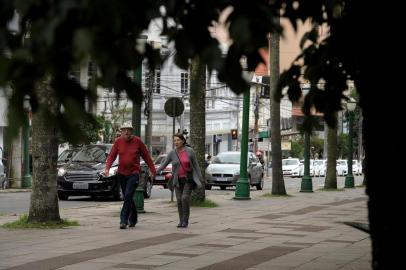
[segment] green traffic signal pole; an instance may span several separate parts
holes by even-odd
[[[141,137],[141,104],[136,104],[138,103],[133,102],[132,112],[132,116],[133,134],[136,136]],[[137,187],[133,197],[137,210],[138,213],[145,213],[144,206],[144,196],[143,194],[144,190],[143,186],[143,182],[141,179],[142,174],[142,169],[141,169],[139,177],[139,184]],[[140,85],[141,85],[142,79],[142,62],[139,67],[136,70],[134,74],[134,81]]]
[[[347,175],[345,179],[345,188],[354,188],[354,177],[352,173],[352,160],[353,146],[352,137],[353,129],[352,125],[353,119],[353,113],[350,111],[348,111],[349,120],[348,125],[349,125],[348,136],[348,168]]]
[[[312,187],[312,179],[310,175],[310,133],[307,131],[305,131],[304,136],[304,176],[302,177],[301,188],[300,192],[313,192]]]
[[[239,200],[250,200],[250,185],[248,179],[247,168],[248,146],[248,129],[249,115],[250,93],[249,87],[244,93],[243,98],[243,105],[242,128],[241,148],[240,167],[240,177],[236,184],[236,188],[235,195],[234,199]]]

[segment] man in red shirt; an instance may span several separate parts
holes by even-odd
[[[132,135],[133,128],[130,123],[126,123],[120,128],[121,132],[121,136],[116,139],[107,159],[104,174],[107,176],[112,165],[118,154],[119,158],[119,163],[117,173],[118,180],[120,181],[121,188],[124,195],[124,200],[120,216],[120,229],[126,229],[128,224],[130,227],[134,227],[137,222],[137,212],[133,197],[135,191],[139,183],[140,167],[140,155],[147,164],[153,176],[155,176],[156,172],[155,167],[148,151],[145,145],[139,137]]]

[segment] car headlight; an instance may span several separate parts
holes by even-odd
[[[240,170],[236,170],[236,172],[235,170],[233,174],[236,175],[240,175]]]
[[[60,168],[58,171],[58,176],[62,176],[61,177],[65,175],[66,174],[66,170],[64,168]]]

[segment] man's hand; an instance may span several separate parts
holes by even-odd
[[[104,174],[105,177],[108,177],[109,175],[109,170],[107,169],[105,169],[103,174]]]

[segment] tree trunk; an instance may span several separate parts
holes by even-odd
[[[57,171],[58,141],[56,123],[49,121],[50,115],[56,115],[58,108],[58,104],[53,95],[54,93],[48,83],[42,83],[38,89],[38,100],[42,105],[44,109],[40,110],[33,114],[32,123],[32,150],[33,166],[32,189],[30,206],[28,220],[32,222],[60,221],[59,209],[58,202],[56,185]]]
[[[191,145],[194,150],[203,176],[202,183],[202,187],[195,189],[192,195],[192,200],[199,201],[205,201],[205,133],[206,135],[205,126],[206,121],[205,106],[205,100],[206,96],[205,85],[205,64],[204,66],[197,55],[192,61],[191,70],[191,78],[190,101],[190,139]]]
[[[270,94],[271,128],[271,140],[272,162],[272,194],[279,195],[286,195],[286,191],[284,181],[282,169],[282,156],[281,141],[280,118],[280,101],[274,98],[275,94],[277,90],[277,86],[279,78],[279,63],[280,51],[279,47],[280,37],[278,33],[272,33],[271,40],[271,51],[269,55],[270,59],[270,68],[271,72],[270,77]]]
[[[327,189],[337,189],[337,175],[336,170],[337,148],[337,127],[334,128],[328,127],[327,132],[327,168],[324,188]],[[335,115],[336,119],[337,117],[337,112]]]
[[[364,75],[366,79],[365,84],[360,85],[360,91],[364,91],[363,109],[364,126],[363,126],[365,146],[366,168],[365,175],[367,180],[366,192],[369,197],[368,204],[370,228],[373,251],[372,269],[405,269],[404,248],[398,248],[403,246],[406,241],[406,184],[405,177],[402,171],[394,168],[404,168],[405,145],[401,135],[396,133],[397,129],[403,124],[400,115],[404,115],[404,99],[397,97],[392,98],[388,95],[389,100],[383,101],[381,95],[367,94],[371,91],[386,93],[402,85],[404,76],[402,70],[392,69],[377,69],[371,66],[369,72]],[[383,53],[378,54],[378,62],[387,64],[397,57],[396,50],[392,50],[389,54]],[[395,78],[393,81],[387,78]],[[378,65],[385,68],[385,65]]]

